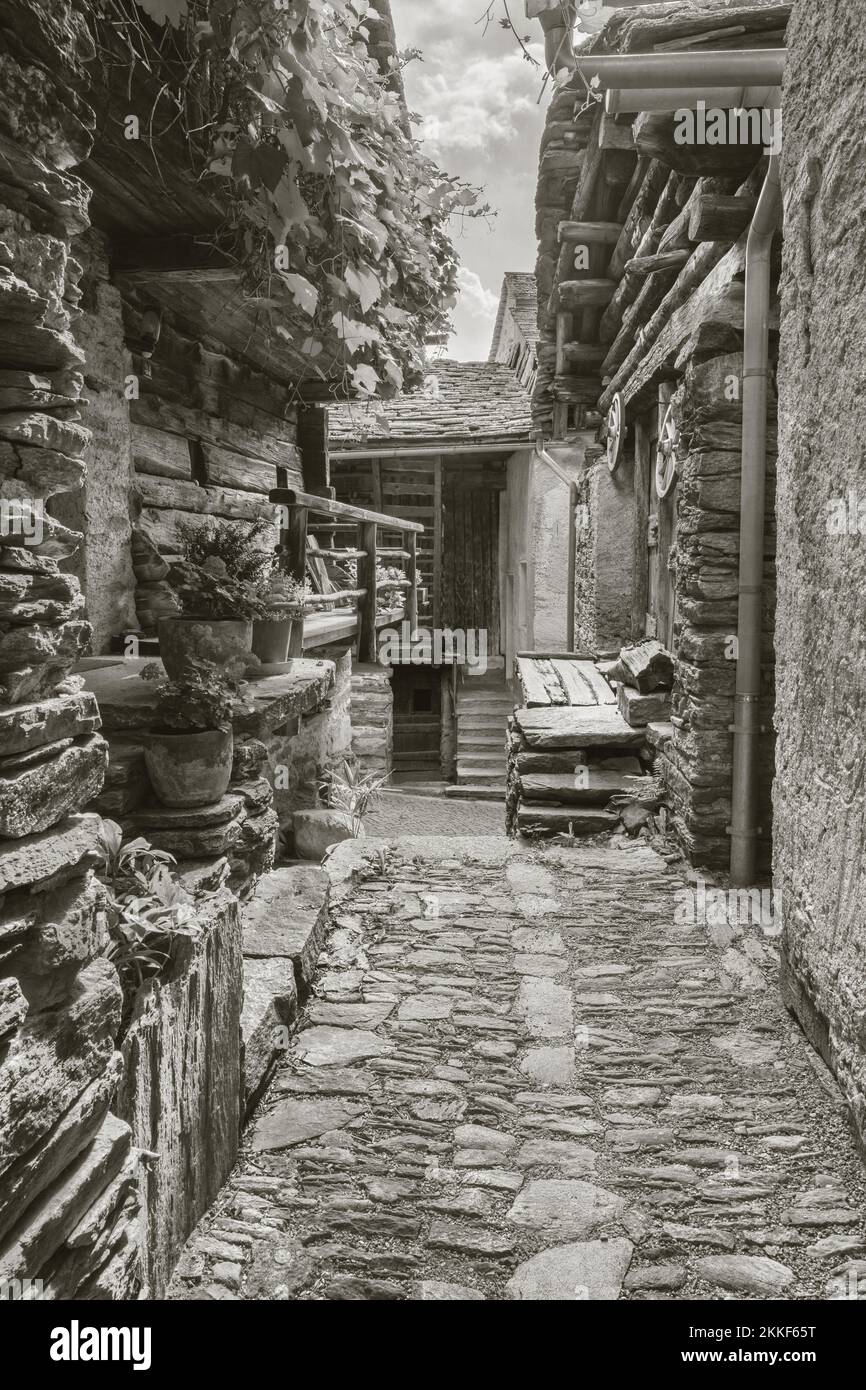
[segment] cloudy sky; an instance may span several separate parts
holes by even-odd
[[[391,0],[399,49],[421,48],[424,60],[410,63],[404,73],[410,109],[423,119],[417,127],[429,150],[446,172],[460,175],[485,188],[485,198],[499,213],[488,223],[478,220],[454,227],[462,263],[460,300],[453,317],[456,329],[448,354],[463,361],[487,359],[503,273],[535,270],[534,204],[539,146],[547,98],[538,104],[543,72],[524,59],[513,35],[498,25],[502,0],[494,0],[495,19],[484,34],[484,23],[476,23],[485,10],[485,0]],[[540,24],[524,20],[524,0],[509,0],[509,9],[521,33],[532,33],[531,50],[538,59],[544,56]]]

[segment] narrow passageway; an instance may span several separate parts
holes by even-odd
[[[361,870],[336,883],[331,927],[313,997],[247,1137],[238,1169],[181,1257],[170,1296],[212,1299],[634,1299],[855,1297],[864,1270],[863,1179],[837,1093],[782,1007],[775,982],[775,945],[756,928],[743,933],[683,921],[682,879],[651,848],[623,840],[531,851],[501,837],[380,839],[352,851]]]

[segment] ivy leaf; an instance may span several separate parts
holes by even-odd
[[[315,286],[302,275],[295,273],[282,273],[280,278],[285,282],[293,296],[298,307],[308,316],[313,317],[318,306],[319,293]]]
[[[362,363],[354,369],[352,376],[352,384],[354,388],[370,396],[375,395],[376,389],[380,382],[379,376],[371,366]]]
[[[349,267],[345,271],[345,279],[348,286],[360,301],[362,310],[366,314],[382,295],[382,285],[379,279],[371,269]]]
[[[179,27],[182,22],[188,18],[188,0],[136,0],[137,5],[142,9],[156,22],[162,24],[168,23],[173,27]]]

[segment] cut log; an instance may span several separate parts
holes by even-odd
[[[587,279],[562,281],[558,288],[558,307],[563,310],[574,311],[592,307],[603,307],[609,304],[617,288],[615,280],[606,279]]]
[[[659,689],[670,689],[673,684],[674,667],[672,657],[660,641],[655,638],[621,649],[619,661],[630,683],[640,694],[647,694]]]
[[[623,225],[622,231],[612,254],[607,270],[608,277],[619,281],[624,271],[625,265],[633,256],[652,220],[652,211],[659,199],[668,176],[668,171],[656,161],[649,161],[646,167],[646,172]]]
[[[636,149],[642,154],[657,160],[670,170],[685,175],[716,175],[728,173],[744,177],[763,152],[763,144],[759,141],[754,143],[700,144],[694,142],[680,143],[676,137],[678,125],[675,112],[641,112],[636,118],[633,128]]]
[[[579,342],[563,343],[562,352],[562,359],[566,374],[573,373],[578,375],[582,374],[580,369],[593,369],[599,367],[604,357],[604,346]]]
[[[678,270],[690,259],[691,251],[687,249],[682,249],[668,252],[636,257],[626,264],[626,274],[641,279],[660,271]]]
[[[604,113],[599,131],[599,146],[605,150],[623,150],[632,151],[634,147],[634,139],[630,122],[619,124],[610,114]]]
[[[725,196],[717,194],[701,193],[690,208],[688,234],[691,242],[728,240],[734,242],[752,222],[757,200],[746,196]]]
[[[627,404],[651,385],[659,363],[650,350],[692,295],[698,315],[717,298],[719,313],[728,312],[721,302],[723,289],[743,274],[745,263],[745,242],[742,237],[734,247],[728,249],[725,243],[702,243],[683,268],[676,282],[657,310],[642,336],[606,388],[598,407],[603,411],[608,410],[615,393],[622,390],[627,397]],[[674,358],[693,325],[687,315],[680,318],[665,342],[659,349],[658,358]],[[698,299],[698,286],[703,299]]]
[[[553,389],[554,396],[558,400],[576,404],[595,406],[602,391],[602,382],[600,376],[586,377],[567,375],[557,375],[554,380]]]
[[[620,223],[608,222],[589,222],[563,221],[559,223],[558,234],[560,243],[577,244],[616,244],[622,229]]]

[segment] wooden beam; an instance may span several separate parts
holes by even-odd
[[[290,489],[275,489],[269,495],[270,502],[282,506],[302,506],[308,508],[310,512],[332,516],[340,516],[360,522],[374,522],[394,530],[424,532],[424,525],[385,514],[356,507],[330,499]]]
[[[567,375],[554,377],[553,392],[555,398],[560,401],[566,401],[572,404],[578,404],[595,406],[601,393],[602,385],[599,377],[582,377]]]
[[[284,559],[284,567],[288,574],[299,583],[303,583],[306,575],[306,570],[308,547],[308,512],[305,506],[290,506],[288,510],[286,527],[281,529],[280,544]],[[303,652],[304,620],[295,620],[292,625],[288,654],[290,658],[302,656]]]
[[[560,282],[558,290],[559,305],[562,309],[572,311],[589,307],[602,307],[608,305],[617,288],[616,282],[608,279],[585,279]]]
[[[442,457],[437,457],[434,462],[433,545],[433,628],[441,627],[441,608],[443,553],[442,479],[443,470]]]
[[[508,442],[494,441],[487,443],[444,443],[425,445],[413,445],[411,441],[399,446],[387,448],[375,446],[375,454],[371,447],[352,449],[338,449],[330,451],[330,458],[337,461],[346,460],[363,460],[375,458],[416,459],[420,457],[430,458],[474,454],[509,454],[532,447],[532,442],[528,436],[524,439],[516,439]]]
[[[375,664],[377,657],[376,640],[377,587],[376,576],[377,570],[376,555],[377,525],[375,521],[366,520],[359,524],[357,532],[357,549],[365,553],[357,563],[357,581],[359,588],[365,588],[366,592],[359,604],[358,621],[358,662]]]
[[[631,123],[619,124],[610,114],[604,113],[599,132],[599,146],[605,150],[634,150],[634,144]]]
[[[561,221],[558,228],[559,241],[563,243],[588,244],[616,244],[622,229],[621,224],[613,222]]]
[[[128,281],[178,279],[203,283],[232,281],[240,278],[239,267],[209,239],[203,239],[188,234],[163,237],[118,238],[111,243],[110,260],[112,272]]]
[[[373,500],[374,509],[379,512],[383,511],[382,487],[381,474],[381,462],[378,457],[373,459],[371,464],[372,472]]]
[[[754,215],[756,199],[745,196],[726,196],[715,194],[701,193],[691,208],[688,226],[688,235],[691,242],[726,240],[735,241],[750,224]]]
[[[562,354],[562,373],[559,372],[559,367],[557,363],[557,374],[566,374],[576,372],[580,374],[579,369],[599,367],[604,358],[605,350],[602,345],[592,344],[581,342],[570,342],[564,344]]]
[[[685,249],[636,257],[626,264],[626,274],[641,280],[659,271],[679,270],[690,258],[691,252]]]
[[[668,173],[658,161],[649,161],[644,178],[624,221],[621,233],[612,253],[607,269],[608,276],[616,281],[621,278],[626,263],[635,253],[652,219],[651,211],[656,205],[664,187]]]
[[[417,554],[417,535],[411,532],[407,539],[408,556],[407,575],[411,585],[408,597],[407,614],[410,625],[410,634],[414,636],[418,625],[418,577]]]

